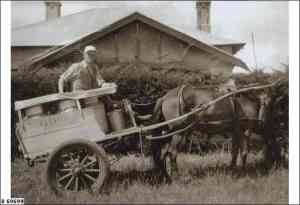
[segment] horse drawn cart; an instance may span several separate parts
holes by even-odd
[[[19,142],[19,146],[25,158],[31,166],[39,162],[44,162],[48,161],[47,172],[47,180],[52,190],[59,194],[62,190],[70,191],[99,190],[108,176],[111,164],[118,160],[120,156],[132,153],[144,158],[143,163],[147,163],[148,169],[154,168],[153,159],[151,155],[146,153],[144,146],[146,138],[149,132],[142,131],[141,123],[137,123],[135,114],[128,100],[123,100],[118,107],[115,106],[111,112],[107,113],[101,98],[116,93],[117,87],[115,84],[107,84],[105,87],[86,91],[60,94],[54,94],[15,102],[15,109],[18,115],[19,121],[17,124],[16,135]],[[166,164],[168,168],[168,160],[165,158]]]
[[[32,167],[36,162],[47,162],[47,181],[51,189],[56,193],[86,191],[99,191],[108,177],[111,165],[122,156],[134,153],[144,159],[143,162],[148,162],[148,169],[154,169],[160,163],[159,167],[169,178],[172,174],[171,164],[168,153],[159,163],[154,156],[153,149],[147,150],[147,144],[153,144],[153,142],[169,138],[173,135],[184,131],[193,125],[189,125],[176,131],[159,136],[152,136],[153,130],[164,127],[173,122],[187,118],[189,116],[206,109],[213,104],[236,93],[245,92],[250,89],[244,89],[224,95],[181,116],[180,117],[154,124],[145,117],[140,115],[132,109],[131,103],[127,99],[123,100],[109,112],[106,111],[106,107],[102,99],[117,92],[117,85],[111,83],[101,88],[90,90],[59,94],[54,94],[15,102],[15,109],[18,115],[19,120],[17,124],[16,133],[24,157]],[[271,84],[266,86],[261,86],[259,89],[272,86]]]

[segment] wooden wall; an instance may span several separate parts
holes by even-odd
[[[91,43],[96,46],[99,51],[99,59],[103,61],[111,61],[128,62],[138,60],[145,62],[152,62],[166,64],[164,63],[177,62],[182,62],[195,69],[199,69],[206,72],[222,74],[227,76],[231,74],[233,67],[234,66],[219,60],[213,55],[193,46],[190,46],[186,43],[172,36],[168,35],[141,22],[135,22],[108,35]],[[222,49],[231,54],[231,47],[222,46]]]
[[[135,60],[139,60],[145,62],[166,64],[172,62],[181,62],[194,69],[214,74],[220,74],[227,76],[231,74],[233,66],[220,60],[212,54],[206,52],[196,47],[189,45],[183,41],[160,31],[152,27],[141,22],[136,21],[105,36],[90,43],[97,47],[99,55],[99,61],[106,62],[130,62]],[[29,59],[35,55],[40,53],[49,48],[50,47],[18,47],[16,48],[12,48],[12,68],[15,68],[23,63],[25,59]],[[220,48],[231,54],[233,49],[229,46],[221,46]],[[62,61],[68,61],[69,55],[62,57]],[[85,45],[81,45],[81,49],[83,50]]]

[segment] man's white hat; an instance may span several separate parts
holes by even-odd
[[[89,45],[90,46],[86,46],[84,50],[84,54],[85,53],[89,51],[93,51],[96,52],[97,51],[96,47]]]

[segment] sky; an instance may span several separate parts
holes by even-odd
[[[274,69],[282,69],[281,63],[288,63],[289,37],[288,29],[289,21],[288,1],[264,1],[260,2],[250,1],[213,1],[211,8],[211,23],[212,33],[221,37],[242,41],[247,44],[236,56],[240,58],[244,61],[251,67],[256,67],[253,52],[253,45],[255,45],[255,50],[258,68],[263,68],[267,71]],[[62,1],[62,15],[67,15],[96,7],[131,6],[159,6],[174,6],[174,11],[184,25],[192,26],[196,26],[196,10],[194,1]],[[18,27],[23,25],[30,24],[45,20],[45,7],[43,1],[12,1],[12,27]],[[179,17],[184,15],[184,19]],[[253,36],[255,44],[253,43]]]

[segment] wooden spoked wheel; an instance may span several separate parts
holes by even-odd
[[[65,192],[78,192],[87,191],[91,193],[95,193],[99,192],[105,181],[108,175],[109,169],[104,150],[100,147],[95,144],[85,140],[76,140],[64,144],[55,150],[51,156],[48,162],[47,173],[47,180],[50,187],[56,194],[62,194]]]

